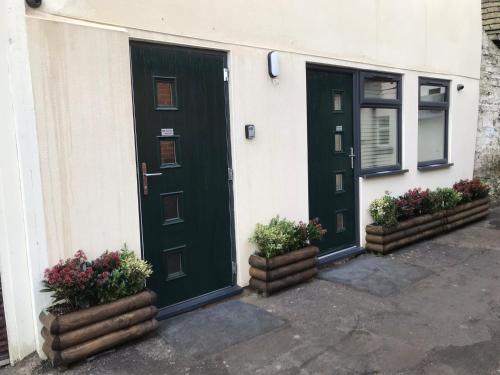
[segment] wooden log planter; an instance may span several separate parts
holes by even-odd
[[[156,294],[151,291],[144,291],[137,294],[109,303],[57,316],[50,313],[42,312],[39,318],[43,325],[42,334],[44,341],[42,349],[54,366],[64,366],[131,340],[136,339],[153,331],[157,328],[158,324],[156,320],[157,308],[153,305],[156,300]]]
[[[384,254],[392,251],[411,243],[447,232],[464,225],[481,219],[488,215],[489,211],[489,198],[482,198],[474,201],[459,205],[453,209],[445,210],[436,213],[419,216],[399,223],[394,227],[390,228],[374,225],[368,225],[366,228],[366,250]]]
[[[310,246],[271,258],[267,258],[256,255],[251,255],[249,259],[250,269],[250,287],[262,293],[267,296],[275,292],[310,279],[317,274],[317,258],[319,251],[317,247]]]

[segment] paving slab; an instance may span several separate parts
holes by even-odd
[[[230,346],[274,330],[284,325],[284,320],[254,305],[236,300],[221,303],[208,308],[198,310],[169,319],[159,328],[159,335],[178,352],[182,352],[195,357],[202,357],[225,349]]]
[[[495,208],[487,219],[446,235],[412,245],[384,257],[365,255],[323,270],[319,278],[266,298],[246,291],[239,297],[161,322],[159,331],[139,341],[127,344],[74,365],[65,371],[64,375],[109,374],[255,375],[387,374],[392,375],[487,375],[500,373],[500,230],[496,228],[500,215],[500,208]],[[14,367],[1,368],[0,375],[21,374],[59,374],[57,370],[33,355]]]
[[[377,296],[386,297],[400,292],[409,286],[431,275],[432,271],[419,266],[402,263],[395,265],[392,257],[387,257],[367,255],[363,255],[354,261],[345,264],[337,268],[321,271],[318,277],[325,280],[341,283]]]

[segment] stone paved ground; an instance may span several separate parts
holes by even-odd
[[[138,343],[130,344],[78,364],[67,370],[65,374],[305,374],[500,374],[500,209],[496,208],[487,220],[438,238],[412,246],[386,257],[364,255],[343,264],[324,269],[316,280],[266,299],[247,292],[241,297],[189,313],[163,322],[158,333]],[[14,367],[4,368],[0,374],[47,374],[56,372],[33,356]]]

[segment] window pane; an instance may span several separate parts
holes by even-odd
[[[175,140],[171,139],[161,139],[160,142],[160,161],[162,165],[169,164],[174,164],[177,162],[176,157],[176,155]]]
[[[422,162],[441,159],[445,158],[444,152],[445,138],[445,110],[419,110],[418,131],[418,161]]]
[[[334,151],[337,152],[342,152],[342,134],[340,133],[335,133],[335,142]]]
[[[342,92],[338,91],[333,91],[333,111],[343,111],[343,96]]]
[[[430,85],[420,85],[420,100],[428,102],[446,102],[446,92],[447,88],[442,86]]]
[[[398,82],[394,80],[390,79],[378,79],[366,78],[364,81],[364,98],[389,99],[397,99]]]
[[[342,191],[343,191],[344,187],[343,186],[343,174],[341,173],[337,173],[335,176],[335,188],[337,192]]]
[[[374,168],[388,166],[394,166],[397,162],[397,155],[398,151],[397,146],[397,135],[398,109],[389,108],[361,108],[361,165],[362,169]]]

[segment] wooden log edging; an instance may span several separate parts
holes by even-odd
[[[156,301],[156,294],[152,291],[146,290],[135,295],[122,298],[113,302],[85,309],[58,316],[42,311],[39,317],[43,325],[48,329],[51,334],[59,334],[97,322],[138,308],[154,304]]]
[[[366,243],[365,248],[369,251],[378,252],[384,254],[390,252],[408,244],[437,235],[444,233],[471,222],[479,220],[488,215],[489,211],[489,198],[483,198],[475,201],[460,205],[453,209],[430,215],[425,215],[399,223],[395,228],[384,228],[380,226],[370,225],[366,227]]]
[[[388,228],[377,225],[370,224],[366,226],[366,232],[371,234],[375,234],[379,235],[384,234],[388,234],[400,231],[400,230],[413,227],[417,225],[440,219],[447,216],[450,216],[456,213],[467,210],[474,207],[489,204],[490,199],[488,197],[480,199],[474,201],[459,205],[453,209],[445,210],[432,214],[428,214],[416,217],[416,218],[406,220],[397,224],[396,226]]]
[[[249,260],[250,268],[250,287],[266,295],[272,294],[272,293],[308,280],[317,274],[317,257],[319,253],[319,248],[312,246],[290,252],[286,254],[274,257],[269,259],[255,255],[250,256]]]
[[[127,341],[135,339],[152,331],[157,327],[156,317],[158,310],[153,304],[156,300],[156,294],[151,291],[144,291],[135,295],[123,298],[113,302],[57,316],[50,313],[43,313],[39,315],[43,326],[41,333],[44,339],[43,350],[54,366],[66,365],[85,358],[100,351],[108,349]]]
[[[61,366],[76,362],[92,355],[124,343],[141,337],[155,330],[158,326],[156,319],[151,319],[131,326],[85,342],[68,348],[61,351],[57,351],[50,348],[46,341],[42,348],[44,352],[51,362],[53,366]]]

